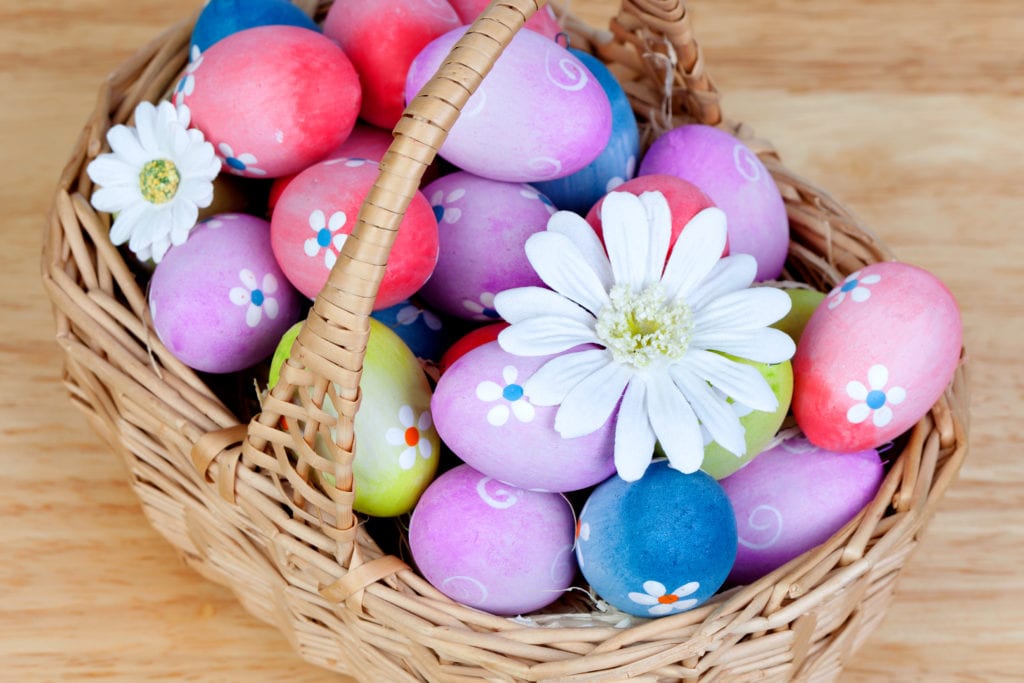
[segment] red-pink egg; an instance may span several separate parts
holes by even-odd
[[[226,171],[250,177],[277,177],[295,173],[324,158],[347,138],[355,123],[361,99],[359,78],[347,56],[334,41],[314,31],[293,26],[273,25],[242,30],[214,44],[187,68],[175,100],[190,107],[193,123],[218,150]]]
[[[526,22],[525,27],[554,40],[562,30],[553,11],[548,4],[540,9]],[[472,24],[488,5],[491,0],[448,0],[458,15],[463,24]]]
[[[300,173],[287,187],[278,201],[271,219],[271,237],[274,254],[285,274],[298,290],[313,299],[323,287],[346,239],[351,234],[360,208],[380,171],[377,163],[363,159],[342,159],[320,162]],[[393,246],[374,306],[376,310],[392,306],[411,296],[429,277],[437,260],[438,248],[437,225],[432,208],[422,194],[417,191],[408,207]]]
[[[794,389],[792,408],[797,422],[812,443],[828,450],[847,452],[879,447],[907,430],[928,412],[950,382],[958,365],[962,338],[962,326],[958,307],[950,291],[930,272],[898,261],[872,264],[852,274],[831,291],[814,312],[801,335],[793,361]]]
[[[362,118],[375,125],[390,129],[396,125],[404,109],[404,84],[409,67],[420,50],[432,40],[463,23],[446,0],[336,0],[329,10],[323,26],[325,35],[337,41],[352,61],[363,85]]]

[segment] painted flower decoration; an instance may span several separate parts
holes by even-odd
[[[843,282],[827,295],[829,309],[834,309],[843,302],[848,295],[853,302],[864,302],[870,297],[871,293],[869,286],[878,283],[881,279],[881,275],[873,274],[862,277],[861,271],[856,271],[845,278]]]
[[[888,369],[884,365],[876,364],[871,367],[868,372],[868,387],[859,381],[852,381],[847,384],[847,393],[849,397],[860,402],[853,405],[847,412],[847,420],[854,424],[859,424],[872,417],[873,424],[877,427],[884,427],[892,420],[893,412],[890,405],[899,405],[906,397],[906,392],[903,387],[895,386],[886,389],[889,379]]]
[[[346,213],[340,211],[332,213],[329,219],[322,210],[318,209],[311,212],[308,222],[314,236],[304,241],[304,253],[311,258],[323,251],[324,268],[332,269],[348,235],[339,231],[347,221]]]
[[[440,331],[444,323],[433,313],[413,304],[407,304],[398,311],[396,317],[396,322],[400,325],[413,325],[421,316],[427,328],[433,331]]]
[[[550,214],[556,213],[557,209],[551,200],[545,195],[537,191],[528,185],[523,185],[523,187],[520,191],[520,195],[528,199],[541,202]]]
[[[546,231],[531,235],[525,245],[528,259],[542,281],[551,288],[527,287],[507,290],[496,295],[496,309],[511,325],[499,334],[499,343],[509,353],[527,356],[561,354],[545,363],[523,386],[535,405],[559,405],[554,427],[565,439],[590,434],[610,419],[617,406],[614,458],[618,474],[628,482],[641,478],[651,460],[657,439],[674,469],[691,474],[703,461],[702,425],[722,447],[740,457],[745,453],[744,428],[724,396],[756,410],[775,411],[778,402],[768,383],[755,368],[727,358],[723,353],[764,363],[779,363],[792,357],[796,347],[789,336],[768,326],[788,313],[791,299],[778,288],[752,287],[757,261],[745,253],[721,258],[726,238],[725,215],[715,207],[699,212],[684,228],[668,258],[671,233],[669,207],[662,193],[631,194],[614,192],[606,195],[601,215],[607,252],[590,225],[577,214],[562,211],[551,217]]]
[[[656,581],[645,581],[642,586],[644,592],[631,592],[627,595],[633,602],[645,606],[649,606],[648,613],[653,616],[662,616],[675,612],[681,612],[689,609],[697,605],[699,601],[695,599],[683,599],[699,590],[699,582],[689,582],[677,588],[672,592],[668,592],[664,584]]]
[[[272,295],[278,291],[278,283],[276,278],[272,273],[267,273],[260,283],[252,270],[244,269],[238,274],[243,286],[237,286],[232,288],[229,293],[229,298],[235,305],[246,306],[246,322],[249,327],[256,327],[261,320],[264,312],[269,319],[274,319],[278,316],[279,306],[277,300]]]
[[[463,300],[463,307],[477,319],[497,319],[501,316],[496,309],[495,303],[496,295],[491,292],[483,292],[476,300],[468,299]]]
[[[171,246],[182,244],[196,224],[199,209],[209,206],[213,199],[213,182],[220,169],[220,161],[216,158],[214,149],[199,130],[189,128],[191,116],[187,107],[177,107],[166,101],[157,106],[143,101],[134,109],[135,128],[116,124],[106,135],[113,152],[100,155],[87,166],[88,176],[99,186],[90,199],[96,210],[116,214],[109,237],[114,245],[125,244],[141,259],[159,262]]]
[[[234,174],[238,175],[261,176],[266,175],[266,171],[257,167],[258,160],[252,153],[236,153],[230,144],[222,142],[218,146],[218,151],[229,171]]]
[[[196,80],[196,73],[203,61],[203,56],[198,45],[193,44],[190,49],[190,62],[186,67],[181,78],[176,86],[174,100],[176,105],[183,105],[185,97],[190,96],[194,91]]]
[[[462,199],[466,194],[465,188],[457,188],[447,193],[442,190],[438,190],[432,194],[430,201],[435,218],[438,224],[444,223],[451,224],[457,223],[462,218],[462,209],[451,205]]]
[[[518,371],[514,366],[504,366],[502,373],[503,385],[489,380],[482,381],[476,388],[476,396],[483,402],[499,402],[487,412],[487,421],[494,426],[501,426],[507,423],[510,413],[518,420],[525,423],[531,422],[535,415],[535,409],[526,396],[523,386],[517,383]]]
[[[412,408],[404,404],[399,410],[398,417],[401,428],[391,427],[385,433],[385,438],[391,445],[402,445],[406,447],[399,456],[399,466],[404,470],[410,470],[415,464],[418,453],[424,460],[429,460],[433,452],[433,447],[425,432],[432,427],[432,419],[429,411],[423,411],[417,418]]]

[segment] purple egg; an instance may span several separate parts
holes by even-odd
[[[532,404],[522,385],[552,356],[534,357],[516,356],[504,351],[495,340],[473,349],[453,363],[440,378],[431,403],[431,410],[438,434],[453,452],[467,463],[491,477],[525,489],[562,492],[578,490],[599,483],[615,473],[613,454],[614,420],[610,419],[598,430],[582,437],[564,438],[555,430],[554,421],[558,406],[540,406]]]
[[[438,224],[439,256],[431,276],[418,295],[432,307],[442,312],[462,318],[485,321],[500,319],[494,308],[494,294],[509,288],[543,284],[528,261],[524,245],[530,235],[544,230],[555,208],[547,198],[526,184],[497,181],[464,172],[457,172],[438,179],[424,188],[423,193],[430,201]]]
[[[787,214],[782,197],[769,172],[753,152],[739,139],[719,129],[704,125],[692,124],[678,127],[663,134],[652,144],[641,163],[638,175],[661,174],[673,175],[693,183],[706,193],[727,215],[730,250],[732,254],[745,253],[754,256],[758,263],[757,280],[779,278],[788,252],[789,230]]]
[[[213,373],[226,373],[245,369],[270,356],[284,333],[302,315],[301,296],[288,282],[274,258],[271,248],[268,221],[242,214],[220,214],[200,223],[184,244],[171,248],[155,270],[150,284],[149,299],[153,326],[160,340],[174,356],[193,369]]]
[[[883,478],[883,465],[876,450],[868,450],[851,453],[838,453],[821,449],[801,437],[790,439],[760,454],[742,469],[720,481],[734,509],[740,546],[728,581],[739,584],[752,582],[825,541],[849,521],[874,498]]]
[[[611,104],[600,83],[574,55],[553,41],[532,31],[520,31],[513,38],[477,91],[470,97],[440,150],[440,156],[463,169],[492,179],[516,182],[534,182],[566,176],[585,167],[598,156],[608,143],[612,124]],[[411,101],[442,64],[467,27],[460,27],[432,41],[420,52],[409,69],[405,90],[406,101]]]
[[[533,611],[552,603],[571,585],[577,568],[572,554],[575,521],[571,506],[561,494],[528,491],[503,484],[465,465],[460,465],[439,477],[426,490],[414,510],[409,527],[410,548],[418,569],[431,584],[457,602],[499,615],[515,615]]]

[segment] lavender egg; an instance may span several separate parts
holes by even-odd
[[[184,244],[171,248],[155,269],[150,285],[149,300],[154,329],[161,341],[175,357],[194,369],[212,373],[226,373],[245,369],[270,356],[284,333],[302,314],[302,298],[291,286],[275,260],[270,245],[269,224],[264,220],[244,214],[220,214],[199,224]]]
[[[762,453],[743,468],[720,482],[731,502],[736,516],[739,544],[735,563],[729,577],[731,583],[740,584],[752,582],[825,541],[841,528],[874,498],[883,479],[883,465],[876,450],[872,449],[851,453],[837,453],[818,448],[802,437],[788,439],[779,445]]]
[[[610,420],[596,432],[577,438],[564,438],[555,430],[554,421],[558,406],[541,406],[533,404],[523,388],[524,382],[553,356],[533,357],[516,356],[504,351],[495,340],[472,349],[452,364],[441,376],[432,399],[431,409],[438,433],[451,450],[463,460],[491,477],[525,489],[562,492],[582,489],[604,480],[615,472],[613,457],[614,420]]]
[[[656,140],[644,156],[637,175],[661,174],[674,175],[698,186],[727,214],[730,253],[745,253],[754,256],[758,264],[756,279],[761,280],[775,279],[780,275],[788,252],[789,224],[783,199],[769,172],[758,158],[742,141],[726,132],[706,125],[692,124],[670,129]]]
[[[439,256],[431,277],[418,293],[427,304],[447,314],[467,319],[486,321],[500,318],[494,308],[494,294],[509,288],[543,284],[528,261],[524,245],[530,235],[544,230],[555,208],[545,196],[526,184],[501,182],[464,172],[457,172],[438,179],[424,188],[423,193],[431,203],[438,226]]]
[[[413,512],[409,529],[410,548],[418,569],[431,584],[457,602],[499,615],[517,615],[537,610],[553,602],[571,585],[577,568],[572,556],[574,516],[569,502],[559,494],[528,491],[503,484],[465,465],[460,465],[440,476],[425,491]]]
[[[553,41],[532,31],[520,31],[513,38],[475,93],[470,97],[440,150],[440,155],[454,165],[478,175],[510,182],[533,182],[553,179],[575,173],[593,161],[607,145],[612,128],[612,114],[608,97],[597,80],[577,58]],[[460,27],[441,36],[427,45],[413,61],[406,80],[405,101],[411,101],[442,64],[468,27]]]

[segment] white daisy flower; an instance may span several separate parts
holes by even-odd
[[[528,259],[542,281],[552,288],[528,287],[507,290],[496,295],[496,309],[512,325],[499,334],[499,343],[509,353],[527,356],[563,354],[547,362],[523,386],[535,405],[559,405],[554,427],[566,439],[597,431],[618,407],[614,459],[619,475],[628,482],[641,478],[651,460],[657,439],[674,469],[690,474],[701,466],[704,452],[701,424],[722,447],[740,457],[745,454],[744,428],[724,396],[755,410],[774,411],[779,404],[768,383],[754,367],[730,360],[723,353],[763,363],[779,363],[792,357],[796,347],[789,336],[768,326],[788,313],[791,300],[781,289],[751,288],[757,265],[753,257],[743,254],[720,258],[726,239],[725,214],[715,207],[700,212],[686,225],[666,263],[671,234],[669,206],[661,193],[630,194],[614,192],[607,195],[601,209],[606,250],[588,223],[575,213],[562,211],[551,217],[546,231],[532,235],[525,244]]]
[[[698,605],[698,599],[681,599],[696,592],[700,587],[699,582],[690,582],[679,587],[669,594],[665,585],[657,581],[644,581],[643,586],[644,593],[634,592],[628,592],[629,599],[640,605],[649,606],[648,613],[653,616],[662,616],[674,612],[681,612]]]
[[[94,191],[90,201],[97,210],[116,214],[109,238],[116,245],[126,244],[141,259],[159,262],[171,246],[182,244],[196,224],[199,209],[209,206],[213,199],[213,182],[221,166],[214,149],[199,130],[189,128],[190,113],[187,107],[162,102],[157,106],[144,101],[135,108],[135,128],[116,124],[106,135],[113,152],[100,155],[87,166],[88,176],[100,187]]]

